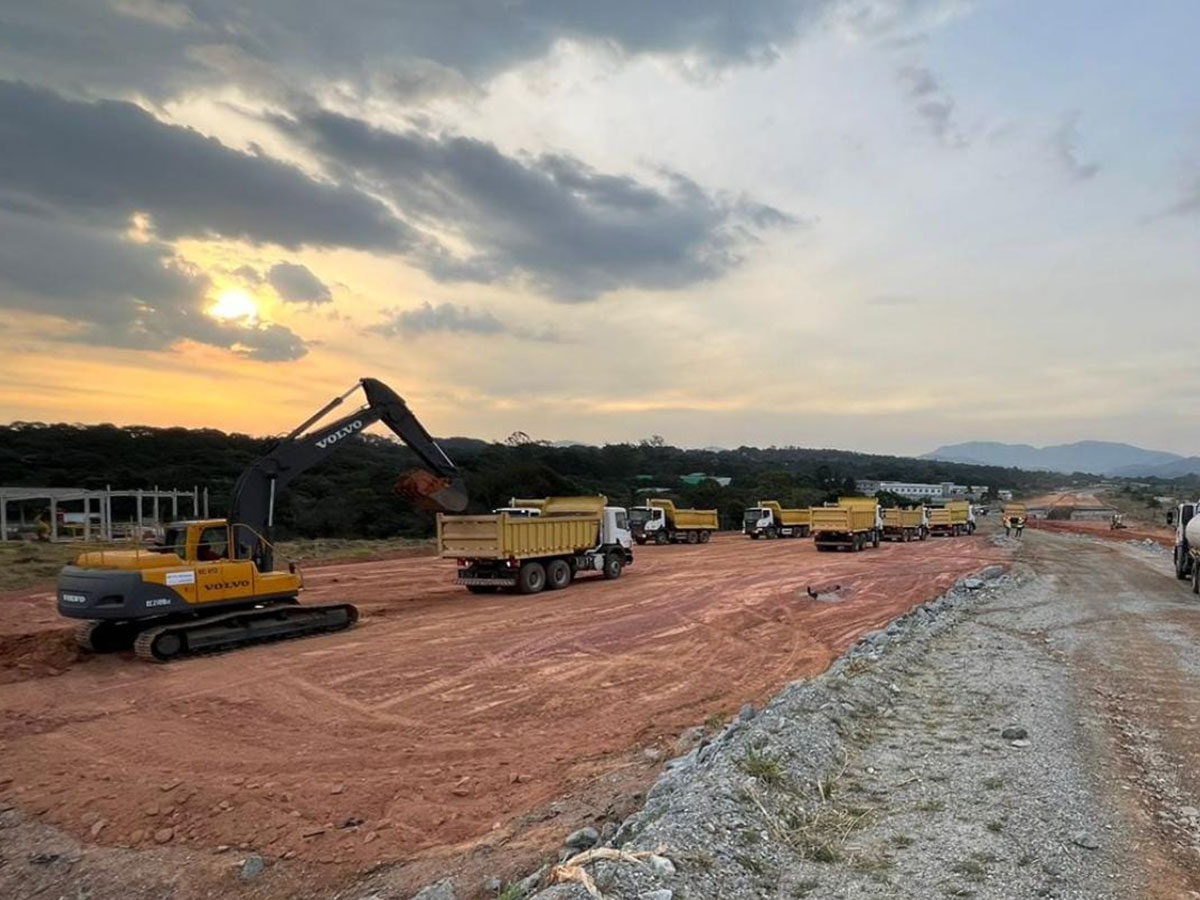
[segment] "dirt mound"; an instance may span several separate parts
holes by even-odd
[[[0,685],[27,679],[59,675],[79,659],[80,653],[74,639],[74,626],[66,626],[55,629],[22,634],[0,634]]]

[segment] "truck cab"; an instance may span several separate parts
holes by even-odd
[[[743,523],[743,533],[757,540],[760,536],[775,537],[773,530],[776,526],[773,511],[767,508],[757,507],[753,507],[745,509]]]

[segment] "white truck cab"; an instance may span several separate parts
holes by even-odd
[[[633,539],[628,514],[624,507],[604,507],[604,516],[601,537],[601,543],[605,545],[618,545],[632,554]],[[662,510],[656,510],[661,514]]]

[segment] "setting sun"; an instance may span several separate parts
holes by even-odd
[[[234,288],[222,292],[214,304],[208,308],[207,312],[213,317],[224,320],[234,320],[238,319],[255,320],[258,316],[258,308],[254,299],[243,290]]]

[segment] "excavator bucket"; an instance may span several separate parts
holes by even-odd
[[[460,512],[466,508],[468,500],[465,484],[461,478],[451,479],[442,478],[422,469],[414,469],[402,475],[394,484],[395,492],[419,507],[428,511],[443,512]]]

